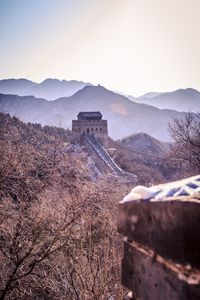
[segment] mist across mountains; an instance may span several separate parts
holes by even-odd
[[[64,80],[52,79],[50,78],[38,83],[25,79],[6,79],[0,80],[0,93],[5,94],[12,94],[22,96],[33,96],[37,98],[43,98],[47,100],[55,100],[62,97],[69,97],[73,95],[83,88],[87,86],[95,86],[90,83],[86,83],[81,81],[73,80]],[[135,97],[124,94],[120,92],[113,92],[123,96],[134,102],[142,104],[147,104],[162,109],[176,110],[182,112],[200,112],[200,92],[194,89],[190,88],[180,89],[170,92],[149,92],[139,97]]]
[[[158,140],[152,137],[145,133],[142,132],[140,133],[133,134],[120,140],[120,143],[126,147],[131,150],[138,151],[140,154],[145,153],[145,155],[149,154],[150,155],[154,155],[161,156],[166,153],[169,149],[170,145],[166,143],[162,143]]]
[[[38,98],[43,98],[49,100],[53,100],[57,99],[61,97],[67,97],[72,95],[87,85],[92,85],[89,83],[85,83],[81,81],[71,80],[70,81],[64,80],[52,79],[50,78],[45,80],[40,83],[33,82],[29,80],[25,79],[8,79],[0,80],[0,93],[7,94],[15,94],[21,96],[29,96],[31,95]]]
[[[141,97],[136,98],[131,96],[126,96],[116,92],[111,91],[99,85],[95,86],[89,83],[73,80],[70,81],[54,79],[47,79],[40,83],[36,83],[26,79],[6,79],[0,81],[0,111],[14,115],[26,122],[40,123],[43,125],[61,126],[65,128],[71,128],[71,121],[76,118],[79,111],[101,111],[104,119],[108,119],[109,135],[114,139],[120,139],[136,133],[144,132],[162,141],[169,141],[170,137],[168,129],[168,123],[174,118],[184,117],[184,112],[191,111],[195,112],[200,111],[200,94],[197,90],[191,89],[182,89],[168,93],[148,93]]]
[[[143,103],[157,107],[161,109],[171,109],[179,111],[192,112],[199,112],[200,110],[200,92],[194,89],[190,88],[185,88],[187,89],[179,89],[171,92],[161,93],[148,93],[142,96],[137,98],[130,96],[128,96],[129,99],[134,101],[138,103]]]
[[[3,112],[15,115],[25,122],[41,123],[43,125],[48,125],[61,126],[65,128],[70,128],[72,119],[75,119],[80,111],[101,111],[104,118],[108,120],[108,125],[109,135],[114,139],[120,139],[135,133],[144,132],[160,140],[165,141],[171,140],[168,130],[168,123],[175,117],[181,117],[185,114],[171,110],[161,110],[155,107],[149,105],[136,103],[123,96],[106,89],[101,86],[86,86],[70,97],[63,97],[53,101],[48,101],[45,99],[28,96],[7,95],[1,94],[0,97],[0,108]]]

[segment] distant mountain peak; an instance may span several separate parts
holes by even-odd
[[[139,133],[134,133],[122,139],[123,140],[136,140],[141,139],[145,140],[143,139],[148,139],[156,141],[158,141],[157,139],[144,132],[137,132]]]
[[[156,107],[160,109],[164,109],[175,110],[181,112],[189,112],[187,111],[196,112],[200,112],[200,92],[196,89],[190,87],[188,88],[183,88],[175,90],[170,92],[156,93],[148,93],[140,97],[136,98],[134,98],[130,96],[128,98],[133,101],[139,103],[141,103],[149,105]]]
[[[40,83],[53,82],[62,82],[60,80],[55,78],[56,79],[52,78],[48,78],[44,80]]]
[[[24,96],[32,95],[38,98],[44,98],[48,100],[54,100],[63,97],[68,97],[74,94],[81,89],[86,86],[92,84],[79,81],[73,80],[68,81],[64,79],[62,80],[50,78],[47,78],[40,83],[36,83],[26,79],[14,79],[0,80],[0,93],[9,94],[14,94]]]
[[[185,92],[189,93],[192,94],[190,93],[194,94],[198,94],[199,96],[200,92],[196,89],[192,88],[185,88],[187,89],[182,89],[184,93]]]
[[[146,93],[138,98],[150,98],[148,99],[153,98],[162,94],[164,93],[161,92],[150,92]]]
[[[79,90],[78,93],[81,92],[79,93],[89,92],[87,93],[93,92],[91,93],[95,92],[108,93],[113,94],[115,93],[111,91],[104,87],[100,85],[86,85],[86,86],[82,88],[84,89]]]
[[[121,143],[131,149],[136,150],[134,151],[144,152],[148,153],[148,152],[153,154],[162,155],[167,149],[165,144],[144,132],[139,132],[141,133],[136,133],[129,136],[121,140]]]

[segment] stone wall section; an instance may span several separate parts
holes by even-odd
[[[122,261],[122,284],[135,294],[135,299],[146,300],[195,300],[200,299],[200,195],[189,197],[170,198],[159,200],[141,200],[119,203],[119,224],[118,229],[123,237],[124,243],[124,255]]]
[[[82,133],[89,134],[95,134],[93,135],[99,134],[103,134],[108,135],[108,131],[107,120],[72,120],[72,132],[75,133],[84,134]]]

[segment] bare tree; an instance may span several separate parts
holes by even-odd
[[[64,191],[56,184],[50,189],[46,190],[39,198],[30,205],[22,201],[18,206],[12,199],[6,198],[0,204],[0,299],[66,299],[66,295],[69,299],[80,300],[98,300],[109,299],[110,296],[114,295],[121,300],[124,291],[120,284],[119,279],[121,244],[116,229],[116,217],[117,211],[115,190],[102,185],[94,189],[90,188],[84,198],[71,197],[69,191]],[[116,196],[122,198],[120,194]]]
[[[32,205],[24,205],[22,202],[18,207],[6,198],[1,205],[0,221],[1,219],[0,230],[1,241],[0,246],[1,268],[0,283],[1,281],[1,290],[0,299],[3,299],[14,290],[17,293],[30,295],[30,288],[33,278],[42,276],[45,270],[40,266],[52,256],[60,252],[63,248],[67,248],[70,244],[71,234],[78,217],[82,213],[83,207],[75,207],[74,203],[70,203],[70,198],[67,202],[59,200],[59,207],[55,206],[55,200],[51,192],[51,198],[41,198],[39,202]],[[54,195],[58,196],[57,191]],[[23,283],[26,278],[26,284]]]
[[[169,124],[169,128],[172,136],[175,142],[175,149],[174,147],[176,157],[181,160],[189,162],[192,165],[200,169],[200,113],[195,114],[193,113],[187,113],[184,118],[180,119],[175,119]]]
[[[49,127],[42,128],[39,124],[25,124],[16,118],[0,114],[0,252],[0,299],[12,300],[16,299],[25,300],[33,299],[40,300],[64,299],[85,300],[102,300],[114,298],[121,299],[124,291],[120,284],[120,265],[121,243],[116,231],[117,213],[117,202],[122,199],[129,189],[124,183],[120,183],[113,178],[94,180],[91,171],[86,168],[87,160],[87,155],[81,148],[76,151],[68,151],[65,146],[65,136],[66,132]]]

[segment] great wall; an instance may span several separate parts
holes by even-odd
[[[136,187],[131,194],[126,197],[119,205],[118,230],[122,236],[124,243],[124,253],[122,261],[121,280],[123,285],[130,291],[124,299],[143,300],[200,300],[200,245],[199,241],[200,233],[200,176],[188,180],[159,186],[148,189],[144,187]],[[84,145],[88,152],[92,157],[100,171],[105,174],[111,174],[119,179],[128,180],[134,187],[137,181],[137,176],[123,171],[113,160],[105,149],[108,133],[106,120],[102,120],[102,115],[98,112],[87,112],[78,114],[78,121],[73,121],[73,129],[75,140]]]

